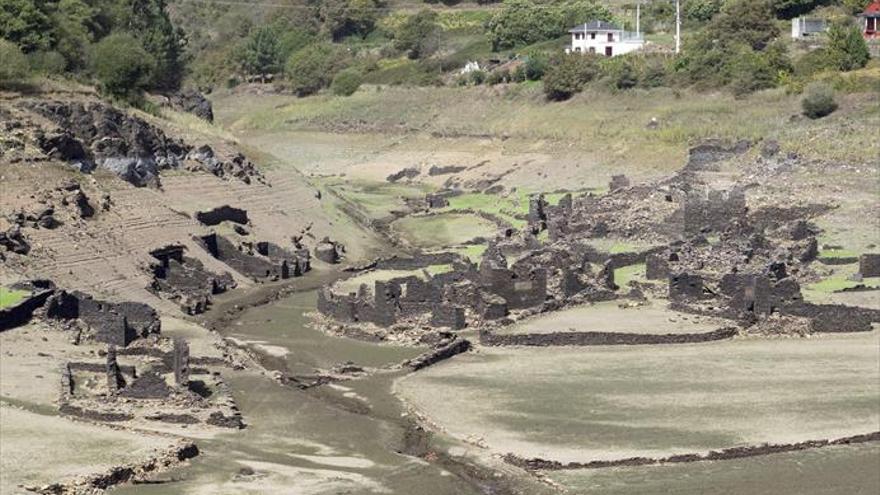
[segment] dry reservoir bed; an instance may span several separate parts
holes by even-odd
[[[880,336],[877,331],[858,335],[833,335],[802,339],[738,339],[715,343],[657,346],[609,346],[582,348],[481,348],[479,353],[468,353],[397,381],[396,391],[441,428],[458,437],[485,443],[492,451],[569,462],[619,459],[636,456],[657,457],[765,443],[791,443],[811,439],[835,438],[877,430],[880,416],[877,405],[880,400]]]
[[[39,486],[105,471],[122,464],[142,462],[169,448],[175,443],[175,439],[113,429],[25,411],[0,403],[0,435],[2,442],[0,461],[0,493],[7,494],[24,492],[19,485]]]
[[[663,302],[652,302],[645,306],[626,308],[619,308],[620,301],[608,301],[594,304],[575,307],[540,315],[497,330],[498,334],[547,333],[572,331],[587,332],[615,332],[645,334],[679,334],[709,332],[725,326],[732,325],[730,321],[675,312],[664,307]]]

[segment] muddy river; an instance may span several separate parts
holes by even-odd
[[[188,466],[165,473],[155,482],[119,488],[118,493],[158,494],[196,493],[317,493],[452,494],[487,493],[476,483],[453,474],[441,464],[397,453],[402,448],[407,422],[402,420],[403,406],[391,393],[392,382],[401,372],[387,371],[363,379],[318,387],[304,391],[280,385],[265,377],[252,372],[228,372],[226,376],[248,425],[246,429],[198,441],[203,453]],[[307,290],[263,306],[248,309],[221,332],[267,357],[269,365],[292,375],[306,375],[344,361],[375,368],[390,366],[423,352],[421,348],[373,344],[329,336],[307,325],[306,313],[315,309],[316,293]]]

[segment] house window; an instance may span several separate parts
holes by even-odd
[[[596,51],[595,47],[589,47],[589,53],[595,53]]]
[[[577,52],[581,52],[582,50],[582,48],[580,47],[576,47],[575,50]]]
[[[594,33],[590,33],[591,39],[595,39],[596,37],[596,33],[592,32]]]
[[[608,33],[607,36],[607,41],[609,42],[613,42],[613,33]]]

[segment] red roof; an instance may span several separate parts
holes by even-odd
[[[863,12],[863,15],[873,14],[873,16],[880,15],[880,0],[876,0],[868,5]]]

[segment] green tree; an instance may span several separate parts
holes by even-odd
[[[335,41],[347,36],[354,35],[366,36],[374,27],[379,15],[377,9],[381,6],[378,0],[319,0],[318,17],[324,31],[332,36]]]
[[[16,44],[10,41],[4,39],[0,39],[0,84],[21,80],[27,77],[29,66],[27,59]]]
[[[431,55],[437,48],[439,44],[437,34],[439,30],[436,13],[430,10],[422,10],[416,14],[409,16],[400,26],[394,36],[394,45],[396,49],[406,51],[409,58],[418,59]]]
[[[333,79],[331,86],[331,91],[338,96],[349,96],[355,93],[362,83],[362,76],[360,72],[354,69],[346,69],[339,72]]]
[[[315,43],[293,54],[287,62],[286,67],[286,74],[292,90],[299,96],[304,96],[312,94],[329,85],[333,77],[344,65],[344,55],[338,47],[329,43]]]
[[[829,0],[771,0],[771,5],[774,12],[777,17],[783,19],[790,19],[810,12],[816,8],[823,5],[827,5],[832,2]]]
[[[734,0],[725,4],[720,13],[714,17],[703,34],[718,41],[722,46],[730,46],[744,43],[750,46],[755,50],[762,50],[772,40],[779,35],[779,30],[769,4],[768,0]]]
[[[45,50],[50,48],[54,42],[52,24],[48,12],[48,4],[43,0],[0,0],[0,37],[15,43],[26,53],[40,49]]]
[[[183,78],[185,63],[183,56],[185,41],[185,37],[182,31],[173,25],[167,11],[166,0],[130,0],[130,15],[127,20],[127,30],[132,33],[140,40],[143,47],[152,57],[155,62],[155,69],[149,83],[151,87],[164,90],[173,90],[178,89]]]
[[[870,55],[865,41],[860,31],[857,27],[850,25],[835,23],[830,28],[828,34],[828,42],[827,49],[830,63],[837,69],[844,71],[849,71],[861,68],[865,66],[870,58]]]
[[[98,80],[103,91],[115,97],[128,98],[136,95],[150,84],[156,64],[153,58],[142,46],[139,40],[126,33],[114,33],[104,38],[95,45],[91,55],[91,70]]]
[[[252,30],[239,49],[236,57],[239,67],[247,74],[253,74],[260,75],[277,73],[281,68],[281,49],[276,31],[267,25]]]
[[[595,19],[600,20],[610,20],[612,16],[608,10],[592,1],[584,0],[571,1],[557,4],[547,3],[536,4],[530,0],[505,0],[502,7],[487,23],[487,31],[494,50],[505,49],[557,38],[566,34],[567,29],[576,24]]]
[[[720,12],[722,4],[721,0],[685,0],[681,5],[682,16],[688,20],[699,22],[705,22],[711,20],[714,16]]]
[[[87,64],[86,55],[88,47],[95,39],[95,33],[100,32],[101,27],[98,21],[99,9],[95,8],[81,0],[61,0],[58,4],[56,12],[52,16],[55,26],[57,41],[55,49],[66,59],[66,69],[77,70],[83,68]]]
[[[509,48],[519,45],[529,44],[555,37],[561,35],[558,31],[560,23],[558,12],[535,4],[528,0],[506,0],[501,10],[496,13],[487,23],[487,30],[494,50]]]
[[[544,91],[549,100],[564,100],[581,91],[586,84],[594,79],[599,74],[599,60],[597,55],[574,53],[560,56],[551,63],[543,78]]]

